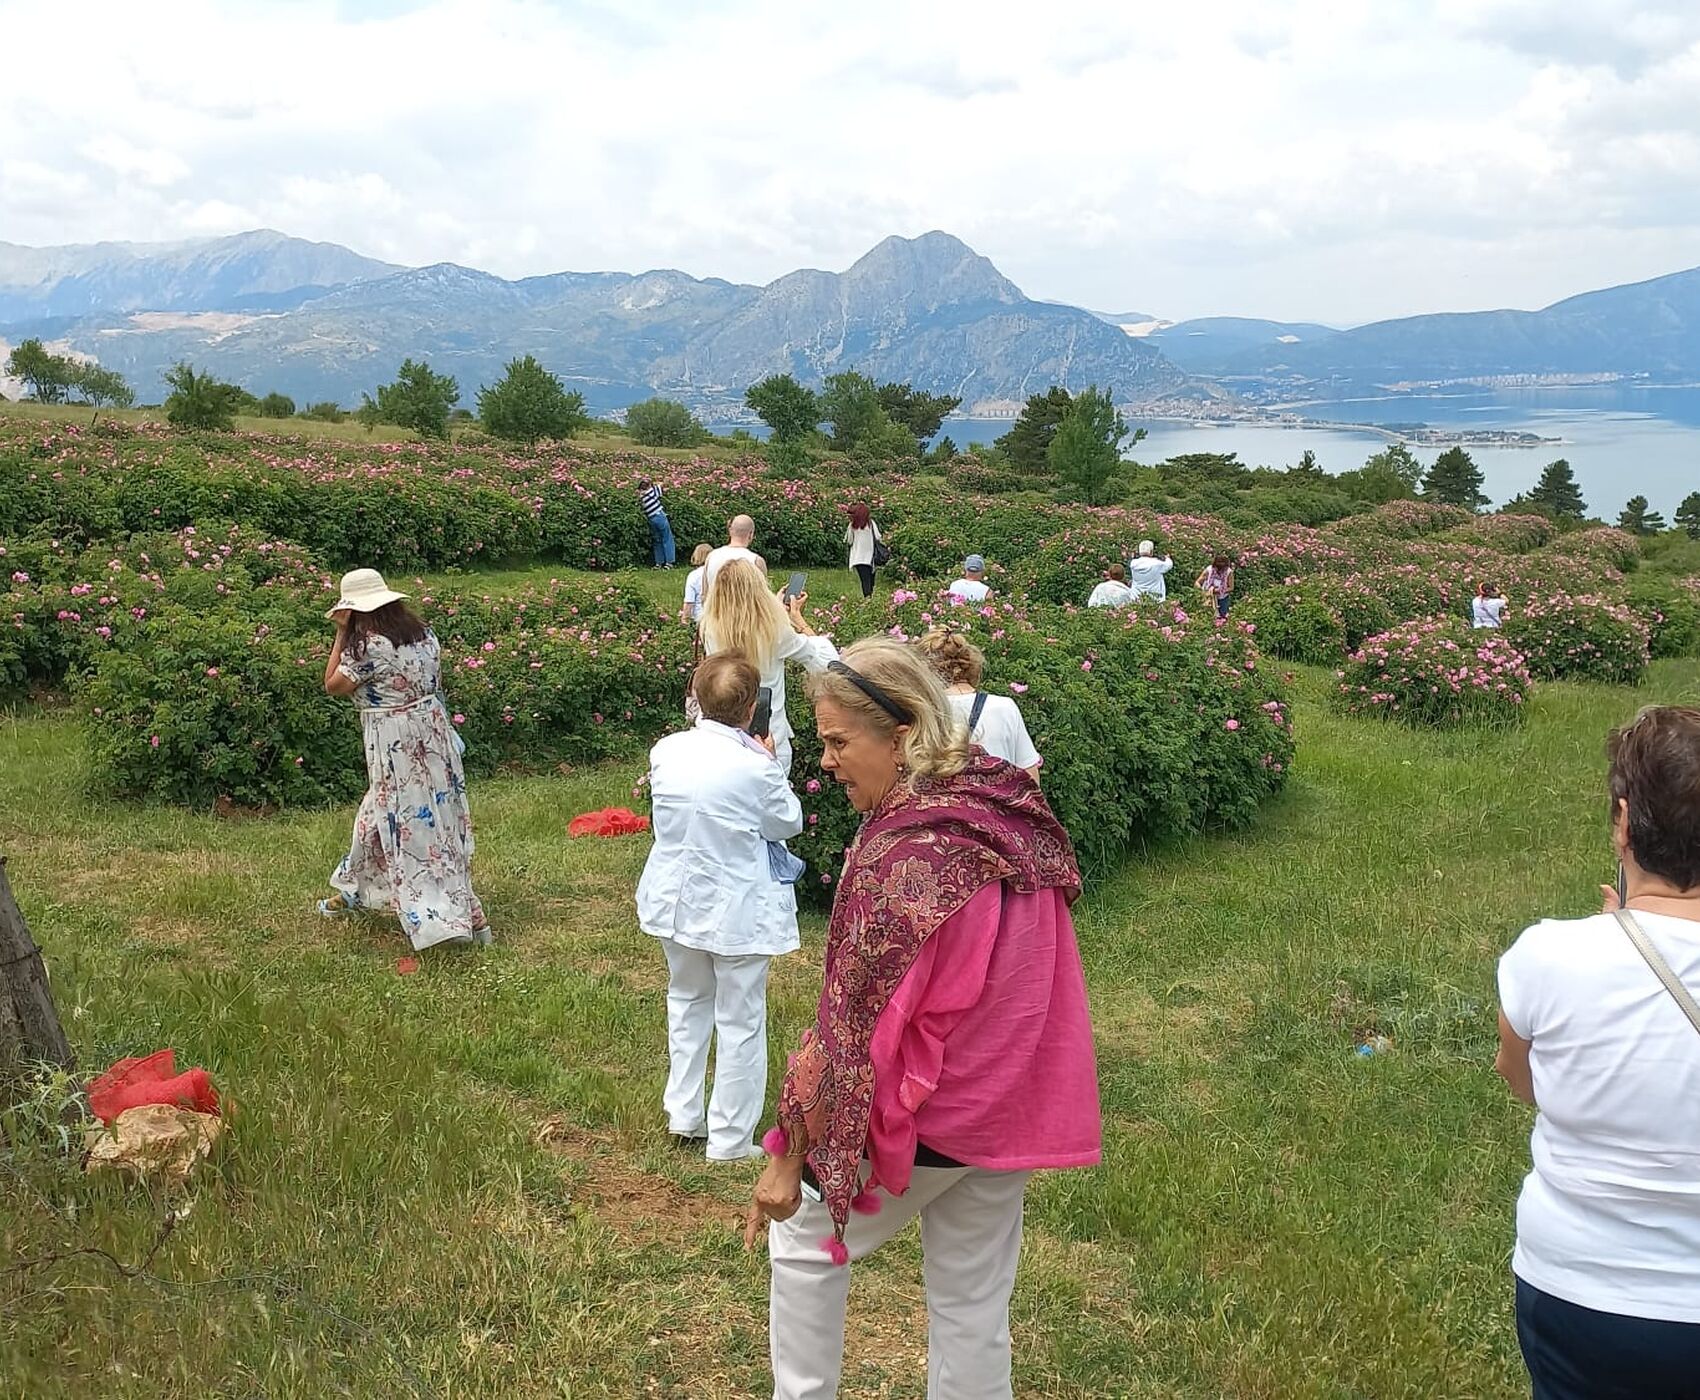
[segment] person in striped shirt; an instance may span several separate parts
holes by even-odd
[[[654,566],[658,568],[673,568],[675,561],[675,543],[669,520],[663,506],[661,489],[652,479],[639,482],[639,503],[649,523]]]

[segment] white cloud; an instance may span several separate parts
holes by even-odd
[[[943,227],[966,238],[1032,295],[1172,316],[1232,312],[1350,321],[1428,309],[1527,304],[1700,262],[1700,11],[1674,0],[1445,0],[1341,7],[1330,0],[1219,0],[1215,5],[1161,6],[1054,0],[1039,11],[1011,0],[864,0],[854,8],[808,0],[551,4],[540,0],[435,0],[386,6],[181,0],[166,24],[148,7],[87,0],[74,86],[54,64],[12,64],[0,93],[0,236],[26,243],[172,238],[265,225],[401,262],[463,261],[510,277],[564,269],[665,267],[760,282],[799,266],[843,267],[883,235]],[[26,0],[0,0],[0,28],[12,53],[55,52],[63,20]]]

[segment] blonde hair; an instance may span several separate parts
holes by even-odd
[[[985,659],[983,652],[962,634],[948,627],[934,627],[918,640],[917,647],[938,672],[947,684],[968,684],[978,688],[984,675]]]
[[[763,674],[770,672],[785,634],[792,630],[791,622],[778,598],[768,590],[765,576],[748,560],[732,559],[715,574],[702,609],[700,626],[707,652],[739,651]]]
[[[705,542],[697,546],[691,556],[691,563],[693,567],[699,567],[705,564],[711,552],[713,547]]]
[[[918,777],[947,777],[961,772],[971,758],[967,728],[951,707],[940,676],[915,648],[888,636],[874,636],[855,643],[842,653],[842,662],[881,690],[890,700],[914,717],[902,742],[902,765]],[[893,735],[899,722],[846,676],[829,669],[809,676],[808,695],[814,705],[827,699],[853,717],[858,725],[883,737]]]

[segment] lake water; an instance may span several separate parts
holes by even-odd
[[[1611,387],[1547,389],[1522,388],[1422,396],[1403,395],[1309,403],[1296,410],[1309,418],[1341,422],[1388,423],[1525,431],[1564,441],[1530,448],[1471,446],[1467,449],[1485,475],[1484,489],[1496,505],[1533,486],[1547,462],[1563,456],[1572,466],[1591,513],[1613,520],[1630,495],[1641,494],[1669,520],[1681,498],[1700,488],[1700,387]],[[1191,452],[1235,452],[1246,465],[1288,466],[1308,448],[1326,470],[1337,472],[1356,467],[1389,441],[1383,435],[1358,429],[1237,424],[1218,426],[1133,421],[1148,434],[1129,455],[1148,463]],[[943,429],[960,445],[988,441],[1008,431],[1011,420],[951,419]],[[1427,465],[1442,448],[1414,447],[1413,453]]]

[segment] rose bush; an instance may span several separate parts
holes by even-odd
[[[1320,664],[1336,662],[1347,646],[1347,630],[1340,612],[1327,601],[1315,580],[1282,585],[1255,593],[1239,610],[1239,619],[1255,625],[1260,646],[1270,654],[1289,660]]]
[[[1530,670],[1537,678],[1590,680],[1611,684],[1635,684],[1648,664],[1650,628],[1627,604],[1595,596],[1562,594],[1528,600],[1508,612],[1502,629],[1507,640],[1526,656]]]
[[[1439,616],[1406,622],[1367,640],[1337,675],[1339,704],[1349,714],[1387,716],[1412,725],[1444,728],[1470,724],[1509,724],[1520,720],[1532,679],[1522,657],[1504,637],[1493,631],[1476,631],[1456,617]]]

